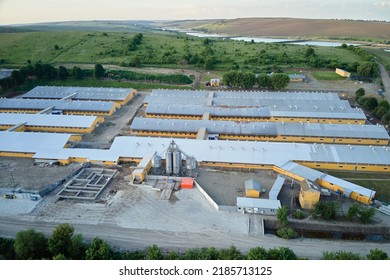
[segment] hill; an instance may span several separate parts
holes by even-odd
[[[341,20],[313,19],[281,18],[238,18],[240,19],[222,20],[216,20],[208,22],[200,21],[191,21],[173,22],[165,23],[165,25],[180,28],[178,27],[186,28],[190,27],[194,30],[216,33],[246,36],[281,36],[304,37],[342,37],[363,39],[367,38],[380,39],[390,39],[390,22],[385,22],[363,21]]]

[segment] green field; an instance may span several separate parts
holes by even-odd
[[[387,71],[390,71],[390,52],[386,52],[385,49],[385,48],[377,48],[367,47],[363,49],[367,50],[366,51],[376,56],[380,62],[384,65]],[[390,46],[387,48],[386,49],[390,49]]]
[[[390,203],[390,174],[386,173],[365,173],[343,172],[328,172],[329,174],[346,180],[353,183],[376,191],[376,198],[383,202]]]
[[[33,62],[40,61],[57,65],[68,63],[91,64],[97,63],[121,65],[129,63],[134,57],[139,57],[143,66],[149,66],[169,68],[185,68],[204,69],[203,63],[183,63],[183,59],[187,56],[203,59],[205,55],[204,39],[169,33],[164,34],[144,33],[142,44],[137,46],[135,51],[128,51],[128,45],[135,33],[80,31],[51,31],[48,32],[0,33],[0,58],[3,62],[2,67],[18,67],[24,65],[28,59]],[[215,63],[214,68],[221,71],[229,70],[235,67],[242,70],[261,71],[271,71],[274,67],[285,68],[310,67],[305,56],[307,47],[303,46],[283,44],[253,43],[238,41],[214,39],[207,45],[211,48]],[[330,65],[348,64],[361,61],[359,56],[346,49],[323,47],[314,47],[316,55]],[[54,49],[57,44],[59,49]]]
[[[318,80],[346,80],[344,79],[346,78],[342,77],[334,72],[324,71],[320,71],[316,72],[312,72],[312,75]]]

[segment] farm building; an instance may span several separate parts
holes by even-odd
[[[266,215],[276,215],[277,210],[282,207],[279,200],[262,199],[256,198],[241,197],[237,197],[237,203],[236,201],[237,210],[238,212],[247,213],[259,214]]]
[[[306,179],[323,187],[364,203],[370,203],[376,192],[357,185],[312,169],[313,168],[324,170],[350,170],[372,172],[390,172],[390,148],[358,145],[349,145],[290,143],[244,141],[215,141],[184,139],[175,139],[175,142],[183,152],[189,151],[201,166],[256,169],[268,169],[300,181]],[[124,136],[115,138],[110,149],[103,150],[97,149],[64,148],[72,135],[68,134],[0,132],[0,155],[32,157],[37,160],[55,160],[62,164],[67,164],[71,162],[88,162],[112,165],[127,161],[138,162],[147,155],[155,152],[162,155],[163,160],[166,149],[170,146],[172,139],[147,137],[132,137]]]
[[[56,115],[48,114],[28,114],[6,113],[0,113],[0,130],[12,129],[14,126],[17,131],[54,132],[71,133],[91,133],[99,123],[101,123],[105,120],[101,117],[91,116]]]
[[[246,197],[257,198],[259,198],[261,195],[261,188],[259,182],[256,181],[252,179],[250,180],[246,180],[244,184],[245,186],[245,193]]]
[[[119,107],[127,103],[136,95],[137,91],[133,89],[129,88],[107,88],[85,87],[69,87],[47,86],[38,86],[33,89],[20,97],[26,99],[46,99],[69,100],[99,101],[114,102],[118,108]]]
[[[217,138],[221,140],[254,140],[263,141],[296,142],[329,143],[352,144],[377,145],[388,145],[390,138],[384,126],[364,125],[328,124],[313,123],[249,122],[218,121],[210,120],[172,119],[142,118],[135,118],[130,127],[132,134],[140,136],[151,136],[174,137],[192,138],[203,139]],[[201,129],[204,129],[203,138],[199,137]]]
[[[6,78],[11,77],[12,73],[15,70],[13,69],[0,69],[0,79],[2,79]]]
[[[40,99],[12,99],[0,98],[0,112],[9,113],[38,113],[44,110],[50,110],[54,114],[77,115],[85,115],[106,116],[110,116],[116,111],[115,102],[85,101],[56,100]]]
[[[208,114],[210,119],[219,120],[245,121],[296,122],[343,123],[364,124],[366,120],[364,112],[360,109],[351,107],[348,101],[339,99],[338,95],[333,93],[311,93],[301,92],[297,93],[243,92],[167,91],[153,91],[151,95],[145,98],[144,103],[147,107],[145,111],[147,117],[160,118],[173,118],[200,119],[204,118],[204,114]]]
[[[305,82],[306,80],[306,76],[305,76],[301,74],[289,74],[290,82]]]
[[[348,78],[351,76],[351,73],[345,70],[338,68],[336,68],[335,73],[343,77]]]
[[[302,208],[305,209],[313,209],[315,204],[320,201],[320,192],[312,187],[311,183],[310,183],[306,180],[300,182],[300,187],[301,185],[299,196],[299,202]]]

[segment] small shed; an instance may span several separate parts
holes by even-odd
[[[245,213],[249,213],[267,215],[276,215],[277,209],[281,208],[281,205],[279,200],[260,199],[243,197],[237,197],[236,203],[237,209],[238,212]]]
[[[313,209],[315,203],[316,204],[320,199],[320,191],[319,191],[315,189],[311,186],[311,183],[306,180],[305,180],[301,182],[300,181],[301,189],[300,187],[299,200],[300,204],[303,209]]]
[[[349,78],[351,75],[351,73],[345,70],[338,68],[336,68],[335,73],[343,77]]]
[[[246,197],[259,198],[261,194],[261,190],[260,183],[252,179],[250,180],[246,180],[245,183],[245,193]]]
[[[189,178],[186,177],[182,178],[181,183],[181,188],[184,189],[184,188],[189,189],[193,188],[194,183],[194,179],[193,178]]]
[[[291,74],[287,75],[289,76],[291,82],[305,82],[306,80],[306,76],[305,76],[301,74]]]

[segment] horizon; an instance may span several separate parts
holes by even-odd
[[[239,4],[232,0],[216,0],[212,1],[200,0],[195,1],[181,0],[170,0],[163,3],[157,0],[150,0],[141,3],[131,0],[113,0],[108,3],[102,0],[69,0],[65,2],[58,0],[0,0],[0,25],[17,25],[62,22],[87,21],[163,21],[204,20],[245,18],[289,18],[370,21],[390,21],[390,0],[380,1],[361,0],[357,2],[352,0],[346,0],[342,2],[335,0],[329,0],[325,3],[314,3],[310,0],[303,0],[299,2],[288,0],[275,0],[271,3],[264,0],[242,0]]]

